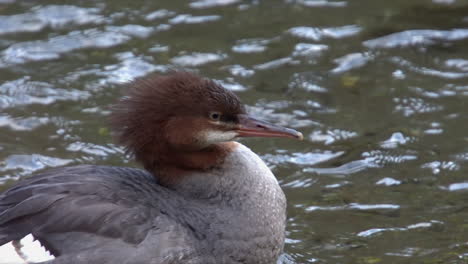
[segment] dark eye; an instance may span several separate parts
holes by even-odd
[[[210,112],[209,117],[211,120],[218,121],[221,119],[221,113],[219,112]]]

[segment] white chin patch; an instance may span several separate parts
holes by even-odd
[[[207,143],[211,144],[230,141],[234,139],[237,135],[237,133],[233,131],[226,131],[226,132],[214,130],[207,130],[202,133],[202,140]]]

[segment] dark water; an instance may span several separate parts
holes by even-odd
[[[113,142],[105,122],[109,106],[120,94],[120,84],[153,71],[162,72],[176,68],[190,69],[217,80],[236,92],[258,117],[303,131],[306,141],[252,139],[243,141],[265,159],[278,178],[288,197],[288,224],[284,263],[426,263],[468,263],[468,2],[455,0],[335,1],[320,0],[248,1],[226,0],[172,1],[21,1],[0,0],[0,185],[6,186],[37,171],[50,167],[81,163],[123,165],[131,162]]]

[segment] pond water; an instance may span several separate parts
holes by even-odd
[[[216,80],[236,92],[248,106],[249,111],[266,120],[300,130],[306,141],[251,139],[241,141],[262,156],[278,178],[288,198],[288,222],[285,252],[279,263],[364,263],[468,263],[468,2],[459,0],[379,0],[290,0],[250,1],[228,0],[170,1],[24,1],[0,0],[0,190],[20,179],[47,168],[75,164],[96,164],[137,166],[113,140],[106,124],[109,105],[120,96],[121,84],[154,71],[163,73],[172,69],[187,69]]]

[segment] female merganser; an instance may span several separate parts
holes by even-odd
[[[286,214],[286,199],[274,175],[258,156],[242,144],[232,141],[237,137],[288,137],[302,139],[302,134],[294,130],[273,125],[248,116],[237,96],[214,82],[187,72],[175,72],[165,76],[153,75],[132,82],[126,95],[114,106],[111,121],[118,139],[145,169],[90,165],[84,165],[52,169],[22,181],[0,195],[0,245],[20,239],[30,233],[57,258],[43,263],[60,264],[150,264],[214,264],[229,263],[270,264],[275,262],[282,251],[284,243]]]

